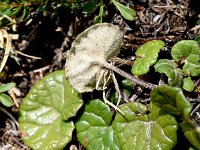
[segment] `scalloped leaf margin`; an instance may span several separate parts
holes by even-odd
[[[72,132],[74,129],[74,125],[72,121],[68,121],[69,118],[76,115],[76,113],[79,109],[82,106],[83,102],[80,98],[78,93],[73,89],[65,78],[64,71],[56,71],[46,76],[41,80],[37,83],[34,86],[29,92],[27,96],[24,98],[19,110],[20,111],[19,120],[19,129],[23,136],[22,138],[25,144],[32,148],[36,150],[41,150],[39,149],[47,150],[52,149],[56,150],[60,150],[64,148],[69,141],[71,141],[72,136]]]
[[[181,87],[183,83],[183,79],[182,70],[178,69],[177,67],[178,67],[176,63],[172,60],[164,59],[160,59],[154,66],[156,72],[158,72],[162,74],[163,72],[168,78],[168,82],[170,86],[172,86]]]
[[[158,113],[152,117],[149,115],[145,115],[147,111],[146,106],[140,103],[126,103],[119,108],[124,112],[124,116],[119,113],[118,112],[113,122],[112,121],[112,115],[113,115],[108,106],[99,100],[91,100],[86,106],[84,111],[79,120],[75,124],[77,132],[77,136],[80,143],[89,150],[98,149],[123,150],[131,149],[140,150],[142,146],[144,150],[149,148],[152,149],[158,149],[158,146],[160,149],[171,150],[176,144],[176,133],[178,126],[175,118],[170,115],[164,113],[160,114]]]
[[[172,58],[176,61],[181,61],[181,63],[184,63],[183,68],[182,68],[184,72],[188,75],[195,76],[199,76],[200,74],[200,49],[197,41],[193,40],[183,40],[178,42],[172,47],[171,54]]]
[[[164,49],[165,43],[163,41],[159,40],[153,40],[144,44],[140,47],[137,49],[136,54],[136,61],[135,59],[134,64],[131,70],[132,74],[137,76],[139,75],[143,75],[147,73],[150,70],[149,67],[156,63],[158,56],[158,54],[163,47]]]
[[[192,105],[190,103],[185,97],[181,89],[179,88],[169,86],[165,85],[162,85],[153,89],[150,95],[151,101],[153,103],[161,108],[170,114],[175,115],[181,115],[185,118],[187,118],[189,115],[192,109]]]

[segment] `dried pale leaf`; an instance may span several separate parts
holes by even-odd
[[[3,30],[1,28],[0,33],[0,48],[3,48],[4,42],[3,34]]]
[[[101,24],[97,24],[92,26],[77,36],[77,37],[72,44],[72,46],[67,56],[66,61],[65,70],[66,68],[66,76],[70,83],[77,91],[81,93],[86,92],[90,92],[94,90],[97,82],[100,77],[100,74],[102,74],[102,67],[97,64],[103,64],[107,60],[115,56],[119,53],[123,38],[123,34],[119,27],[116,26],[108,23],[103,23]],[[103,84],[99,84],[99,89],[101,89]]]
[[[8,34],[6,30],[3,30],[3,34],[5,34],[6,42],[5,51],[3,59],[0,65],[0,73],[2,71],[7,61],[11,48],[12,44],[11,46],[12,42],[11,44],[12,40],[10,34]]]

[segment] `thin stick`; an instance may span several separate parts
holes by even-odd
[[[29,58],[36,59],[43,59],[40,57],[32,56],[21,52],[17,50],[15,50],[16,53]]]
[[[115,89],[117,91],[118,95],[118,99],[117,106],[118,106],[122,98],[122,95],[118,84],[117,80],[113,71],[112,72],[112,76]]]
[[[130,101],[134,102],[142,92],[143,90],[144,89],[140,87],[139,86],[137,90],[136,88],[137,92],[136,90],[135,94],[132,95],[130,99]]]
[[[125,114],[119,109],[119,108],[109,101],[108,101],[106,97],[105,90],[103,90],[103,97],[104,103],[109,105],[119,112],[123,115]]]
[[[129,100],[127,96],[121,91],[119,85],[115,76],[114,72],[112,70],[112,75],[114,86],[115,84],[115,90],[117,91],[119,98],[118,96],[118,100],[116,106],[118,106],[122,98],[125,102],[128,102]]]
[[[151,89],[151,90],[156,87],[156,85],[151,83],[148,83],[140,79],[135,77],[128,73],[118,68],[107,62],[102,62],[104,63],[100,62],[95,62],[101,66],[116,72],[117,73],[126,78],[131,80],[133,82],[143,87]]]
[[[15,123],[17,127],[19,126],[18,122],[16,120],[12,115],[13,114],[11,114],[5,109],[0,106],[0,111],[1,111],[10,117]]]

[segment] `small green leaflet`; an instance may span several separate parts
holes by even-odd
[[[0,101],[4,106],[9,107],[13,106],[14,103],[10,96],[7,95],[3,93],[0,93]]]
[[[12,88],[16,86],[16,83],[12,82],[11,83],[1,84],[0,87],[0,93],[5,92]]]
[[[115,0],[111,0],[113,3],[117,8],[120,12],[123,17],[128,20],[133,21],[136,15],[136,11],[134,11],[134,10],[123,5]]]
[[[83,4],[82,9],[84,13],[91,13],[96,10],[98,4],[98,0],[94,0],[86,2],[86,4]]]
[[[4,106],[9,107],[13,106],[14,103],[10,96],[7,95],[2,92],[5,92],[16,86],[16,83],[12,82],[11,83],[3,84],[0,85],[0,101]]]
[[[192,92],[195,88],[195,84],[189,76],[188,78],[184,78],[183,83],[183,89],[185,89],[187,91]]]
[[[163,73],[168,77],[168,82],[170,86],[172,86],[181,87],[183,82],[183,77],[182,70],[177,68],[178,67],[176,63],[172,60],[164,59],[160,59],[154,66],[156,72]]]
[[[156,63],[158,56],[158,54],[163,47],[164,49],[165,43],[163,41],[159,40],[152,40],[142,45],[142,46],[137,49],[136,54],[136,61],[135,59],[134,64],[131,71],[133,75],[139,76],[137,75],[142,75],[146,74],[149,70],[149,67]]]

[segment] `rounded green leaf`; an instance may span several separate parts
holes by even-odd
[[[170,86],[174,86],[181,87],[183,82],[183,77],[182,72],[181,70],[176,67],[178,67],[176,63],[172,60],[164,59],[160,59],[154,66],[156,72],[158,72],[162,74],[163,72],[168,78],[168,82]]]
[[[124,105],[119,108],[124,112],[124,116],[119,113],[117,113],[117,114],[112,125],[113,128],[116,133],[117,137],[122,148],[122,150],[156,150],[160,149],[165,150],[170,150],[175,146],[177,141],[176,132],[178,128],[178,125],[174,117],[168,114],[162,113],[157,113],[157,115],[153,118],[151,118],[151,115],[146,115],[147,111],[147,109],[145,105],[138,103],[128,103]]]
[[[183,68],[182,68],[185,73],[192,76],[199,76],[200,74],[200,49],[198,45],[198,42],[193,40],[184,40],[177,42],[172,48],[171,52],[172,58],[176,61],[183,61],[184,63]]]
[[[165,85],[161,85],[160,87],[157,87],[153,89],[150,95],[151,99],[151,102],[157,105],[163,109],[164,110],[171,114],[176,115],[183,115],[184,118],[187,118],[189,115],[192,109],[192,105],[189,102],[185,97],[180,88],[177,88]]]
[[[96,150],[94,149],[103,150],[119,150],[121,149],[115,134],[114,131],[110,125],[111,124],[112,116],[113,115],[109,108],[109,107],[99,100],[93,100],[86,104],[84,111],[79,120],[75,125],[76,126],[77,134],[78,139],[81,144],[89,150]]]
[[[122,86],[126,89],[130,90],[134,89],[134,85],[135,86],[133,82],[132,81],[128,79],[124,79],[123,81],[122,79]]]
[[[3,93],[0,93],[0,101],[4,106],[9,107],[13,106],[14,103],[12,99],[10,99],[12,98],[7,95]]]
[[[183,89],[185,89],[187,91],[192,92],[194,90],[195,86],[195,84],[189,76],[188,78],[184,78],[183,83]]]
[[[24,135],[23,140],[28,146],[36,150],[58,150],[63,149],[68,142],[71,141],[72,136],[72,132],[74,128],[74,125],[72,121],[68,121],[68,119],[76,114],[76,113],[82,105],[82,101],[79,97],[79,95],[76,91],[72,89],[70,85],[65,78],[64,71],[56,71],[46,76],[36,84],[34,86],[29,92],[27,96],[23,100],[22,104],[20,106],[19,126],[20,130]]]
[[[140,47],[138,49],[136,52],[136,61],[135,59],[134,64],[131,71],[132,71],[132,74],[138,76],[138,75],[142,75],[146,74],[149,70],[149,67],[156,63],[158,56],[158,54],[160,51],[165,45],[165,43],[163,41],[159,40],[153,40],[144,44]]]

